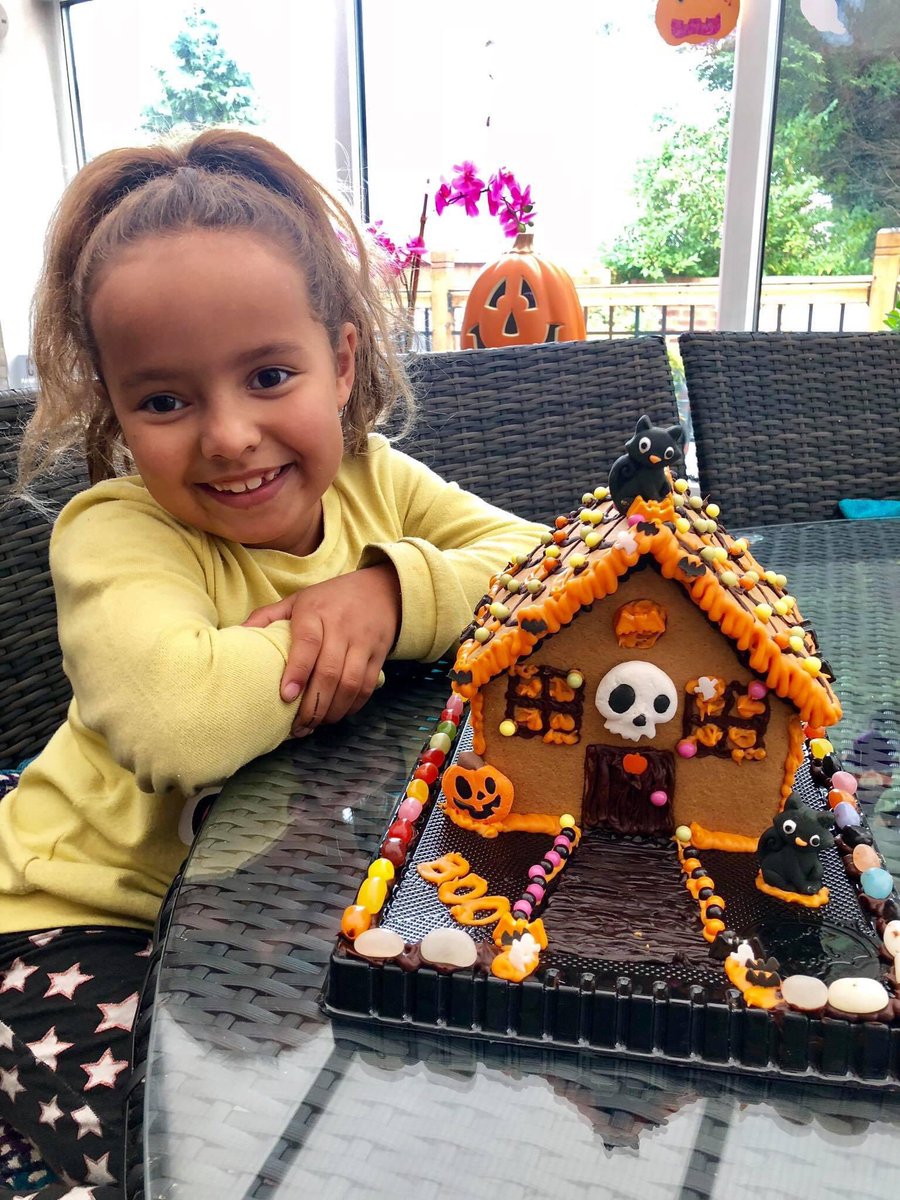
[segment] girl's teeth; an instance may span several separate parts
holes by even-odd
[[[230,484],[212,485],[214,490],[239,494],[244,492],[257,490],[264,482],[268,482],[274,479],[279,472],[281,468],[278,468],[262,476],[254,477],[247,480]]]

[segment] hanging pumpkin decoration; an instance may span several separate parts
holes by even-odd
[[[446,801],[445,810],[448,816],[457,821],[461,818],[466,827],[471,827],[472,823],[494,825],[502,821],[510,812],[514,799],[513,783],[501,772],[486,763],[477,755],[471,752],[464,752],[453,765],[443,773],[441,784]]]
[[[484,268],[471,289],[463,316],[461,346],[465,349],[492,348],[553,342],[585,340],[586,332],[583,311],[572,279],[564,269],[536,255],[533,250],[533,233],[519,233],[511,250]]]
[[[658,0],[656,12],[656,25],[663,39],[670,45],[701,44],[727,37],[735,30],[739,14],[740,0]]]

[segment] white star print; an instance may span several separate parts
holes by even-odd
[[[19,1083],[18,1068],[13,1068],[10,1072],[0,1068],[0,1090],[6,1093],[13,1103],[17,1095],[24,1092],[25,1088]]]
[[[633,554],[637,549],[637,542],[630,530],[623,530],[614,538],[612,543],[614,547],[621,550],[627,554]]]
[[[3,975],[0,985],[0,993],[13,990],[24,992],[26,980],[39,969],[35,966],[29,967],[18,957]]]
[[[132,1030],[134,1020],[139,1000],[139,993],[135,992],[121,1003],[97,1004],[103,1015],[103,1019],[93,1032],[97,1033],[114,1029],[120,1029],[127,1032]]]
[[[115,1087],[117,1075],[128,1068],[129,1064],[127,1060],[114,1060],[111,1051],[108,1047],[96,1062],[79,1064],[88,1076],[88,1082],[84,1085],[84,1090],[89,1090],[98,1086]]]
[[[49,1104],[39,1101],[41,1112],[39,1123],[45,1123],[55,1130],[55,1125],[59,1118],[64,1116],[64,1112],[58,1105],[57,1100],[57,1096],[54,1096]]]
[[[57,937],[62,932],[61,928],[51,930],[41,933],[32,935],[28,938],[33,944],[39,947],[44,947]]]
[[[88,1155],[83,1155],[85,1166],[87,1171],[86,1178],[89,1183],[98,1185],[113,1184],[117,1182],[115,1177],[108,1170],[109,1151],[96,1160],[91,1159]]]
[[[0,1020],[0,1047],[8,1049],[12,1049],[13,1043],[13,1030],[7,1025]]]
[[[56,1033],[55,1025],[38,1041],[26,1044],[36,1059],[50,1067],[51,1071],[57,1069],[57,1056],[71,1047],[75,1043],[66,1043],[59,1040]]]
[[[45,998],[55,995],[62,995],[71,1000],[76,989],[84,983],[93,979],[93,975],[83,974],[80,969],[80,962],[74,964],[64,972],[48,972],[48,976],[51,982],[50,986],[44,994]]]
[[[98,1136],[101,1134],[101,1126],[98,1117],[88,1105],[83,1106],[83,1107],[73,1111],[71,1115],[79,1127],[79,1131],[76,1140],[80,1140],[84,1136],[88,1134],[94,1134]]]

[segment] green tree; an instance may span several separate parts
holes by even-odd
[[[798,0],[789,0],[786,9],[768,215],[765,268],[768,274],[866,273],[870,269],[876,230],[900,222],[900,59],[868,48],[900,45],[900,5],[881,0],[843,15],[850,34],[846,45],[831,45],[826,53],[822,37],[804,18]],[[658,156],[639,165],[634,182],[640,216],[614,240],[605,257],[620,279],[659,279],[674,275],[717,274],[724,189],[727,122],[725,115],[733,71],[733,42],[727,41],[709,46],[697,71],[719,109],[719,120],[708,131],[660,119],[659,129],[666,134]]]
[[[157,68],[162,94],[157,103],[142,110],[142,128],[157,134],[194,131],[217,125],[258,123],[251,78],[226,53],[219,43],[219,29],[202,8],[196,8],[186,18],[185,26],[171,45],[177,64],[175,71]]]

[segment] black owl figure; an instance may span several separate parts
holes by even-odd
[[[626,444],[626,453],[615,461],[609,473],[609,488],[614,503],[621,513],[626,513],[632,502],[639,496],[647,501],[660,501],[669,494],[670,489],[665,468],[674,466],[681,459],[684,440],[684,430],[680,425],[664,428],[652,426],[649,418],[644,414],[637,422],[634,435]]]
[[[811,810],[792,792],[781,812],[776,816],[771,827],[763,832],[759,839],[757,850],[762,877],[766,884],[784,891],[814,896],[822,886],[823,866],[818,856],[820,852],[833,846],[834,839],[831,833],[832,817],[828,814]]]

